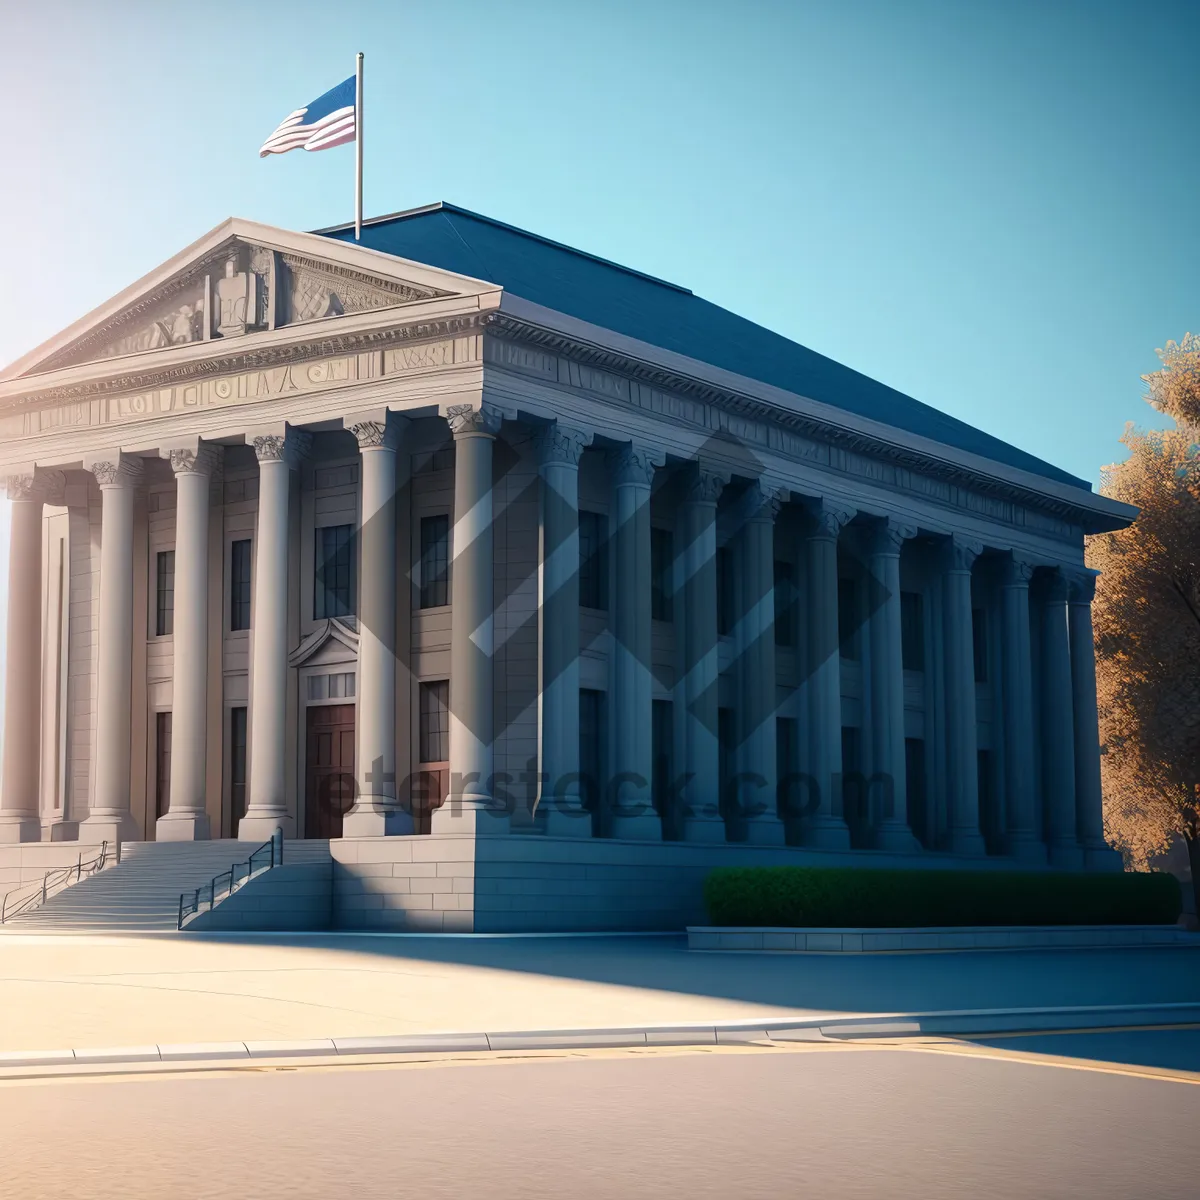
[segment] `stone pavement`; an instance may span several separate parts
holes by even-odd
[[[5,934],[0,936],[0,1051],[170,1043],[346,1037],[442,1032],[604,1028],[886,1012],[1013,1007],[1200,1002],[1200,951],[1191,948],[866,956],[689,953],[684,937],[401,937],[382,935],[146,935],[94,936]]]

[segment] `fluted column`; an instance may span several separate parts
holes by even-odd
[[[397,453],[405,419],[381,412],[345,419],[343,423],[355,436],[361,453],[361,523],[358,560],[360,578],[357,609],[359,634],[356,703],[356,753],[359,788],[355,803],[343,818],[343,837],[381,836],[390,833],[412,833],[412,819],[397,804],[396,671],[397,588],[396,577],[397,514],[396,509]]]
[[[902,852],[915,852],[921,849],[909,825],[907,812],[900,573],[900,555],[904,541],[915,536],[916,529],[886,518],[875,527],[869,567],[876,594],[872,604],[869,624],[872,772],[868,796],[881,802],[875,833],[876,848]]]
[[[175,593],[172,644],[173,663],[170,798],[168,811],[156,821],[155,838],[160,841],[201,840],[210,838],[210,821],[205,809],[207,776],[209,533],[210,483],[221,461],[219,448],[198,443],[195,447],[159,451],[171,461],[176,481]]]
[[[1091,607],[1094,597],[1097,573],[1089,570],[1078,570],[1068,577],[1068,629],[1070,641],[1076,799],[1076,826],[1086,865],[1090,869],[1122,870],[1123,862],[1119,853],[1107,844],[1104,836],[1094,642]]]
[[[486,406],[457,405],[448,409],[447,417],[455,442],[454,526],[452,531],[450,693],[450,790],[446,802],[432,812],[431,827],[434,833],[507,833],[511,814],[496,809],[493,802],[493,603],[494,585],[492,472],[493,443],[501,424],[501,414]]]
[[[945,544],[944,575],[945,702],[946,712],[947,787],[950,809],[950,829],[951,849],[959,854],[985,854],[986,848],[981,829],[978,782],[977,731],[971,580],[972,565],[982,550],[981,544],[954,534]]]
[[[7,478],[7,492],[11,505],[11,518],[8,575],[7,645],[4,704],[3,761],[0,771],[0,843],[39,841],[42,833],[39,811],[41,690],[42,534],[43,493],[39,481],[31,473]]]
[[[238,838],[267,840],[279,828],[287,838],[295,833],[295,818],[288,808],[286,761],[287,734],[288,610],[290,567],[289,506],[293,468],[311,443],[310,435],[290,429],[254,436],[252,440],[259,466],[259,502],[254,546],[252,655],[249,704],[250,754],[247,810],[238,825]]]
[[[613,562],[614,586],[613,639],[611,712],[613,776],[606,793],[611,815],[609,829],[612,837],[657,840],[662,838],[662,822],[651,801],[652,756],[651,601],[650,552],[650,495],[655,463],[645,448],[630,444],[616,453],[613,460],[614,516]]]
[[[741,600],[736,629],[739,739],[738,823],[748,843],[764,845],[785,845],[785,829],[778,812],[776,743],[777,681],[775,634],[774,555],[774,525],[784,500],[780,490],[755,482],[739,498],[741,524],[737,536]]]
[[[115,842],[137,838],[139,829],[131,813],[131,725],[133,614],[133,547],[135,490],[143,472],[142,460],[117,453],[113,458],[88,464],[100,487],[102,499],[99,612],[97,634],[97,693],[94,792],[87,817],[80,827],[80,841]]]
[[[1083,864],[1083,852],[1079,845],[1076,820],[1075,735],[1072,689],[1072,676],[1068,621],[1068,589],[1066,577],[1061,570],[1055,570],[1048,584],[1041,609],[1043,673],[1042,735],[1043,787],[1050,860],[1056,867],[1075,868]]]
[[[1005,563],[1002,587],[1002,683],[1004,726],[1005,802],[1008,853],[1020,861],[1034,865],[1045,864],[1047,857],[1045,844],[1035,822],[1034,730],[1029,589],[1033,566],[1014,555]]]
[[[582,432],[557,425],[541,431],[538,442],[542,505],[541,554],[541,759],[539,797],[536,812],[542,828],[551,836],[588,837],[591,833],[591,815],[582,806],[579,741],[580,635],[579,590],[579,520],[578,487],[579,465],[586,438]]]
[[[716,535],[717,503],[727,478],[701,465],[687,484],[679,515],[682,544],[678,557],[682,574],[679,591],[682,607],[680,635],[680,669],[676,689],[676,718],[682,729],[684,787],[682,793],[684,839],[689,841],[725,842],[726,830],[720,807],[718,720],[719,637],[717,616]]]
[[[832,849],[849,849],[849,831],[844,818],[842,783],[840,639],[838,625],[838,542],[841,530],[855,515],[854,509],[823,503],[813,510],[814,526],[807,540],[808,673],[805,683],[808,694],[809,744],[808,794],[800,798],[808,815],[803,828],[803,841],[808,845]]]

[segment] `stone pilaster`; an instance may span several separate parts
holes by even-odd
[[[113,843],[138,838],[138,828],[130,810],[131,788],[131,704],[132,696],[134,499],[143,471],[142,460],[116,453],[85,464],[97,480],[102,496],[100,587],[97,638],[97,696],[94,792],[87,819],[80,825],[80,841]]]
[[[916,529],[886,518],[874,529],[869,568],[879,601],[873,604],[869,624],[870,652],[870,699],[872,783],[868,797],[882,801],[875,830],[875,843],[878,848],[902,852],[915,852],[921,849],[909,826],[907,810],[904,712],[904,682],[901,614],[900,555],[904,541],[915,537]]]
[[[454,526],[452,532],[450,694],[450,790],[446,802],[432,812],[431,829],[438,833],[508,833],[512,814],[496,811],[493,799],[493,663],[494,641],[493,619],[494,571],[492,474],[493,444],[501,424],[501,414],[487,406],[456,405],[448,409],[447,417],[455,442]]]
[[[201,840],[210,838],[210,821],[205,809],[207,776],[209,536],[210,485],[221,464],[223,451],[218,447],[198,443],[190,447],[159,451],[171,461],[176,481],[175,600],[173,650],[171,775],[169,809],[156,823],[156,841]]]
[[[587,837],[591,834],[591,815],[582,807],[579,742],[580,634],[579,589],[579,465],[587,438],[582,432],[554,424],[539,433],[538,444],[542,512],[541,533],[541,687],[540,696],[541,760],[539,797],[536,812],[540,827],[550,836]]]
[[[1055,570],[1048,582],[1041,607],[1043,675],[1042,731],[1043,790],[1050,860],[1054,866],[1077,869],[1083,862],[1083,852],[1079,844],[1076,819],[1075,724],[1073,705],[1071,659],[1068,620],[1068,586],[1064,571]]]

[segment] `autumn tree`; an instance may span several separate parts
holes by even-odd
[[[1102,493],[1141,509],[1132,527],[1088,539],[1088,564],[1100,572],[1094,609],[1106,832],[1132,865],[1144,867],[1151,856],[1164,850],[1176,834],[1185,840],[1200,909],[1200,339],[1189,336],[1158,351],[1164,369],[1146,377],[1148,403],[1176,421],[1176,429],[1143,431],[1128,427],[1122,440],[1129,450],[1128,460],[1105,470]]]

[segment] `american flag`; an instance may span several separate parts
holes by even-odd
[[[298,148],[314,151],[330,148],[356,140],[356,77],[351,76],[306,106],[292,112],[274,131],[264,143],[260,151],[260,157],[283,153]]]

